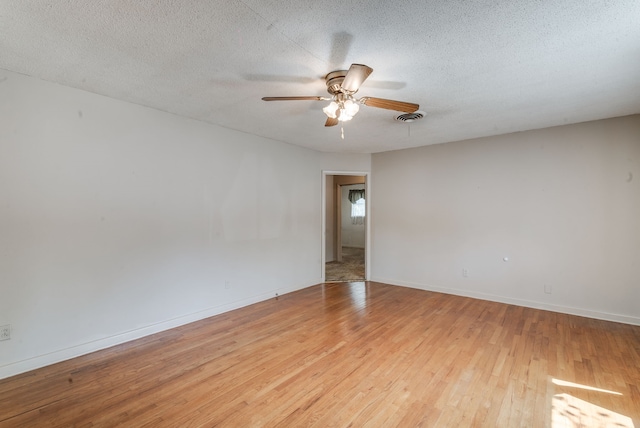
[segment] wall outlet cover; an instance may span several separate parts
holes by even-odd
[[[9,340],[11,337],[11,330],[10,325],[2,325],[4,326],[0,326],[0,341],[7,340]]]

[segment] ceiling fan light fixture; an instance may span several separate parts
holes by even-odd
[[[356,115],[359,110],[359,105],[351,99],[346,99],[348,100],[344,101],[344,105],[343,109],[345,113],[352,117]]]
[[[354,117],[346,113],[344,109],[342,109],[340,114],[338,118],[339,121],[344,122],[349,121]]]
[[[331,101],[331,103],[327,106],[323,108],[323,112],[330,118],[334,118],[335,119],[340,106],[335,101]]]
[[[327,106],[323,108],[323,112],[330,118],[334,119],[336,118],[342,122],[349,121],[356,115],[359,110],[359,104],[351,98],[345,99],[338,99],[338,101],[333,101]]]

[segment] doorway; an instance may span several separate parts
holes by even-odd
[[[368,258],[369,202],[366,173],[326,172],[323,175],[323,190],[325,206],[323,212],[323,281],[331,282],[365,281],[368,274]]]

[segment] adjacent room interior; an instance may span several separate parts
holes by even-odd
[[[0,7],[0,348],[0,426],[457,426],[616,426],[640,428],[640,175],[640,3],[634,1],[496,2],[415,2],[391,9],[381,3],[362,5],[322,1],[276,4],[257,1],[163,2],[45,5],[11,1]]]
[[[325,218],[324,222],[325,232],[325,282],[339,282],[362,281],[366,280],[366,238],[367,234],[366,197],[366,175],[326,174],[325,189]]]

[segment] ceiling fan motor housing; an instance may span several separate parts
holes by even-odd
[[[339,71],[334,71],[327,74],[325,78],[326,82],[327,88],[328,93],[332,95],[336,95],[343,92],[342,84],[347,73],[347,70],[337,70]]]

